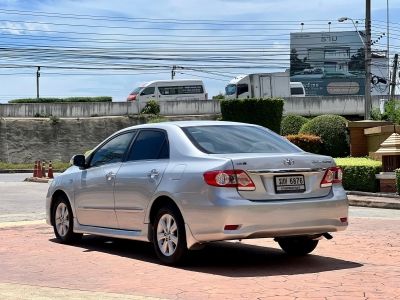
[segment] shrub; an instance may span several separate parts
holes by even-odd
[[[268,99],[248,99],[226,100],[221,100],[221,109],[222,119],[225,121],[231,121],[242,122],[260,125],[270,129],[280,134],[280,128],[282,117],[284,103],[282,99],[274,98],[270,98]]]
[[[349,139],[346,127],[346,119],[340,116],[336,115],[322,115],[312,119],[301,127],[300,134],[310,134],[320,136],[322,140],[324,145],[324,149],[323,154],[329,155],[333,157],[344,157],[348,155],[349,151]]]
[[[300,134],[298,135],[290,135],[286,136],[287,139],[294,144],[303,150],[307,152],[319,154],[321,154],[323,149],[323,143],[321,138],[317,136],[311,135]]]
[[[343,169],[343,185],[346,190],[350,190],[372,192],[376,192],[378,189],[378,182],[375,177],[375,174],[381,173],[382,166],[381,162],[377,161],[367,158],[354,158],[351,157],[347,158],[335,158],[335,163]]]
[[[112,97],[106,96],[100,96],[96,97],[80,97],[58,98],[27,98],[10,100],[8,103],[55,103],[76,102],[110,102],[112,101]]]
[[[283,118],[283,119],[281,123],[281,135],[285,136],[290,135],[297,135],[299,132],[302,126],[309,121],[308,119],[302,116],[296,115],[288,115]]]
[[[397,194],[400,194],[400,169],[396,169],[395,171],[396,179],[396,186]]]
[[[150,101],[146,103],[145,107],[141,110],[141,114],[150,114],[158,116],[160,112],[160,107],[159,103],[155,100],[150,100]]]

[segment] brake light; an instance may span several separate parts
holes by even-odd
[[[246,172],[242,170],[218,170],[214,171],[209,171],[204,173],[203,175],[205,182],[209,185],[219,187],[234,187],[240,190],[255,190],[255,186],[253,182]]]
[[[342,182],[343,172],[341,168],[339,167],[331,167],[326,170],[326,171],[320,185],[322,187],[331,187],[333,183],[334,184],[341,184]]]

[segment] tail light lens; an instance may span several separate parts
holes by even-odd
[[[320,185],[322,187],[331,187],[333,183],[334,184],[341,184],[342,182],[343,172],[341,168],[339,167],[331,167],[326,170],[326,171]]]
[[[246,172],[242,170],[218,170],[214,171],[209,171],[204,173],[203,175],[205,182],[209,185],[219,187],[233,187],[239,190],[255,190],[255,186],[253,182]]]

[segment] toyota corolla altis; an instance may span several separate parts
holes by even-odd
[[[70,243],[82,237],[84,233],[152,242],[158,256],[164,264],[175,264],[183,258],[188,249],[198,248],[203,244],[214,241],[257,238],[274,238],[285,252],[292,255],[304,255],[313,251],[322,237],[331,238],[329,233],[344,230],[348,224],[348,201],[342,185],[342,171],[335,164],[331,157],[312,154],[303,151],[282,137],[263,127],[241,123],[213,121],[188,121],[184,122],[170,122],[133,126],[117,132],[98,145],[88,156],[76,155],[72,158],[72,166],[62,174],[56,177],[50,186],[46,200],[47,223],[53,226],[56,237],[63,242]]]

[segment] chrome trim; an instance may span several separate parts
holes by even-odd
[[[97,211],[102,210],[114,210],[114,208],[112,207],[79,207],[76,209],[81,210],[93,210]]]
[[[144,210],[144,209],[137,207],[139,208],[134,207],[132,208],[116,208],[115,211],[118,212],[143,212]]]
[[[328,169],[326,168],[298,168],[296,169],[274,169],[254,170],[247,170],[248,173],[256,174],[263,175],[261,174],[280,173],[312,173],[325,171]]]

